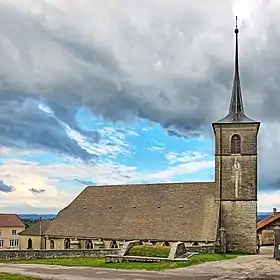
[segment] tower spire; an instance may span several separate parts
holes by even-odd
[[[237,17],[236,15],[236,24],[234,32],[235,34],[235,56],[234,73],[234,77],[231,97],[228,115],[222,119],[216,122],[217,123],[249,123],[256,122],[245,115],[242,97],[241,86],[239,74],[239,61],[238,50],[239,52],[238,45],[238,35],[239,33]]]
[[[235,119],[238,119],[240,114],[244,113],[244,110],[242,98],[241,87],[239,73],[239,66],[238,47],[238,35],[239,31],[238,26],[237,15],[236,18],[236,26],[235,31],[234,29],[236,39],[235,56],[235,65],[234,78],[232,92],[231,100],[229,110],[229,114],[232,114]]]

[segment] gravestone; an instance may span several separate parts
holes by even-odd
[[[186,250],[185,245],[183,242],[176,242],[171,245],[171,248],[169,254],[168,259],[174,259],[179,257],[185,254],[186,254]]]

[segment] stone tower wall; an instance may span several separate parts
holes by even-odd
[[[219,190],[219,194],[221,201],[221,215],[220,226],[226,228],[227,246],[227,250],[233,252],[252,253],[256,253],[256,232],[257,210],[257,136],[259,124],[214,124],[216,153],[215,154],[215,179]],[[241,135],[241,154],[235,155],[231,153],[231,137],[235,134]]]
[[[222,215],[223,225],[226,230],[227,250],[228,252],[249,253],[256,253],[256,223],[257,201],[222,201]]]

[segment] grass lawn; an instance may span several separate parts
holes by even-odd
[[[190,261],[170,262],[150,263],[134,262],[112,263],[106,263],[104,258],[68,258],[46,259],[36,259],[22,260],[0,261],[0,262],[19,263],[44,264],[51,265],[74,266],[81,266],[96,267],[107,268],[130,269],[160,270],[173,269],[192,265],[196,265],[201,263],[213,261],[217,261],[231,259],[237,257],[237,255],[229,254],[224,255],[218,254],[210,254],[200,253],[202,254],[192,256],[189,260]],[[13,280],[13,278],[9,279]]]
[[[37,278],[26,276],[14,274],[2,273],[0,271],[0,279],[3,280],[39,280],[39,278]]]
[[[158,257],[167,258],[169,254],[170,250],[170,247],[160,246],[152,246],[138,245],[130,248],[127,254],[127,255],[134,256],[156,257]]]

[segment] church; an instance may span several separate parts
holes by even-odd
[[[221,230],[225,232],[226,252],[256,253],[257,193],[257,140],[260,122],[251,119],[245,115],[242,98],[238,58],[238,29],[236,26],[235,33],[236,44],[235,51],[234,79],[228,114],[220,120],[213,123],[215,150],[215,180],[210,182],[141,184],[100,186],[90,186],[84,189],[68,206],[61,210],[52,222],[45,234],[46,242],[46,248],[55,249],[66,249],[75,244],[76,248],[118,248],[124,241],[137,240],[151,244],[169,244],[180,241],[186,244],[219,244]]]

